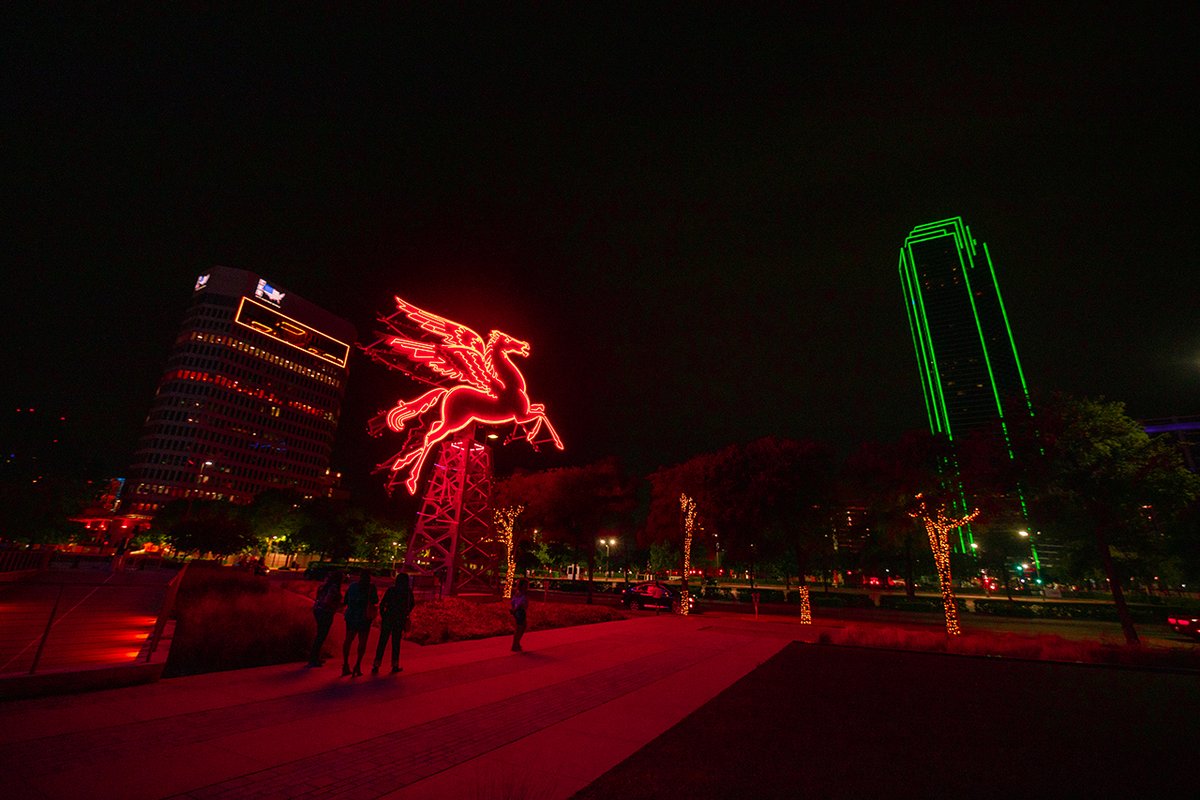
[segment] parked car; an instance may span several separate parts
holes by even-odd
[[[1167,622],[1175,631],[1200,640],[1200,618],[1188,614],[1168,615]]]
[[[649,608],[668,610],[673,610],[679,606],[681,592],[679,588],[659,581],[648,581],[630,585],[621,592],[621,603],[626,608],[644,609]],[[694,594],[689,594],[689,612],[695,612],[699,610]]]

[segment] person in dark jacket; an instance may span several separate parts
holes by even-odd
[[[365,568],[360,571],[360,579],[348,587],[345,594],[345,616],[346,633],[343,646],[343,675],[362,676],[361,665],[366,651],[371,622],[375,615],[379,600],[377,589],[371,581],[371,570]],[[349,657],[351,646],[355,639],[359,638],[356,664],[352,672],[349,665]]]
[[[403,671],[399,664],[399,656],[402,634],[407,625],[409,616],[414,606],[414,599],[408,574],[400,571],[396,576],[394,586],[387,589],[380,603],[380,633],[372,669],[372,674],[378,673],[389,638],[392,643],[391,674]]]
[[[515,591],[510,602],[510,612],[514,619],[514,635],[511,650],[515,652],[522,652],[521,640],[526,629],[528,605],[528,580],[522,577],[517,583]]]
[[[317,625],[316,637],[311,650],[308,666],[313,667],[319,667],[323,665],[321,649],[331,628],[336,612],[340,609],[342,600],[341,583],[344,575],[339,571],[333,571],[328,576],[317,592],[312,611]]]

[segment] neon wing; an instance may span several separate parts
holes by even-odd
[[[465,383],[484,392],[490,392],[495,377],[486,355],[484,339],[472,329],[421,309],[396,296],[397,307],[412,322],[442,341],[432,342],[395,336],[387,340],[388,346],[417,362],[422,363],[441,376]]]

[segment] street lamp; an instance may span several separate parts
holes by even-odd
[[[606,551],[606,577],[611,577],[611,546],[615,545],[618,541],[614,538],[606,539],[602,538],[598,540],[599,544],[605,545]]]
[[[1041,584],[1040,562],[1034,541],[1030,536],[1029,530],[1017,530],[1017,534],[1021,537],[1029,540],[1029,544],[1030,552],[1034,566],[1036,580],[1039,585]]]
[[[396,563],[398,559],[398,551],[399,541],[392,541],[393,549],[393,559],[392,568],[394,572],[396,569]]]

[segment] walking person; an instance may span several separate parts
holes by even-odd
[[[336,612],[340,609],[342,600],[341,583],[344,575],[339,571],[332,571],[327,576],[325,581],[317,591],[312,611],[317,625],[316,637],[313,644],[308,665],[310,667],[319,667],[324,665],[321,656],[322,647],[331,628]]]
[[[515,624],[515,629],[512,646],[512,652],[521,652],[521,639],[526,629],[528,604],[528,582],[527,578],[521,578],[518,582],[510,604],[510,612],[514,618]]]
[[[377,674],[381,665],[389,637],[392,643],[391,674],[403,671],[399,664],[399,654],[402,635],[407,625],[409,617],[414,605],[414,599],[408,574],[400,571],[396,576],[394,585],[385,592],[380,604],[380,632],[375,656],[371,672]]]
[[[359,580],[347,588],[345,595],[345,621],[346,631],[343,647],[343,676],[353,675],[355,677],[362,675],[361,666],[365,654],[371,623],[378,608],[379,598],[377,589],[371,581],[371,569],[361,569]],[[350,650],[354,639],[358,637],[357,660],[352,672],[349,663]]]

